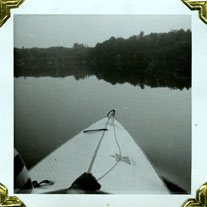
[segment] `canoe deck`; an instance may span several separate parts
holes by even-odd
[[[143,194],[164,194],[168,192],[163,182],[159,177],[147,158],[124,127],[116,120],[110,120],[101,143],[91,167],[91,172],[101,185],[101,190],[109,193],[120,194],[142,193]],[[30,171],[30,177],[34,180],[41,181],[46,179],[54,182],[54,185],[42,187],[34,190],[33,193],[44,193],[56,190],[67,188],[72,184],[75,179],[79,177],[82,173],[87,172],[96,148],[104,131],[102,131],[91,133],[83,133],[83,131],[58,148],[39,163]],[[104,128],[108,119],[106,117],[90,126],[86,130]]]

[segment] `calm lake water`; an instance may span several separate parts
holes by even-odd
[[[154,88],[146,87],[142,89],[138,86],[133,86],[127,83],[113,85],[102,80],[98,80],[94,75],[83,80],[75,80],[71,75],[70,77],[60,78],[43,77],[39,78],[27,77],[29,78],[15,78],[15,144],[27,164],[28,168],[30,168],[56,148],[93,123],[101,119],[112,109],[116,109],[116,119],[125,127],[145,153],[159,173],[159,175],[163,176],[186,190],[190,190],[191,170],[191,90],[180,90],[165,88]]]

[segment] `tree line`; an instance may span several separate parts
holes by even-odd
[[[127,82],[134,85],[138,85],[143,88],[146,85],[153,87],[166,87],[183,89],[184,88],[191,88],[191,30],[173,30],[167,33],[152,33],[145,36],[143,31],[138,34],[125,39],[121,37],[118,38],[112,37],[101,43],[97,43],[95,47],[89,47],[83,44],[75,43],[72,48],[59,47],[43,48],[20,48],[14,48],[14,73],[15,77],[23,76],[25,77],[30,76],[39,77],[46,76],[57,77],[74,76],[77,80],[94,74],[98,79],[103,79],[113,84]]]

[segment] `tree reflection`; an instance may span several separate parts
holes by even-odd
[[[15,64],[14,73],[15,77],[23,76],[44,77],[44,76],[59,77],[73,76],[77,80],[86,78],[94,74],[98,79],[102,79],[113,84],[121,84],[127,82],[135,86],[139,85],[142,89],[144,86],[159,87],[168,87],[174,89],[181,89],[185,88],[189,89],[191,86],[191,31],[177,30],[166,33],[153,33],[146,35],[142,32],[127,39],[111,37],[110,39],[98,44],[93,48],[85,46],[82,44],[75,43],[72,48],[54,47],[45,49],[41,48],[20,49],[14,48]]]

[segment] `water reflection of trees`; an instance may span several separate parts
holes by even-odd
[[[56,47],[44,49],[40,48],[20,49],[15,48],[15,72],[14,70],[15,77],[24,76],[42,77],[43,76],[59,77],[74,76],[76,80],[83,79],[94,74],[98,79],[102,79],[113,84],[127,82],[135,86],[138,85],[143,89],[145,85],[153,87],[166,87],[182,89],[191,87],[191,31],[178,30],[167,33],[153,33],[146,35],[142,32],[127,39],[112,37],[102,43],[98,43],[94,48],[90,48],[83,45],[75,43],[73,48]]]

